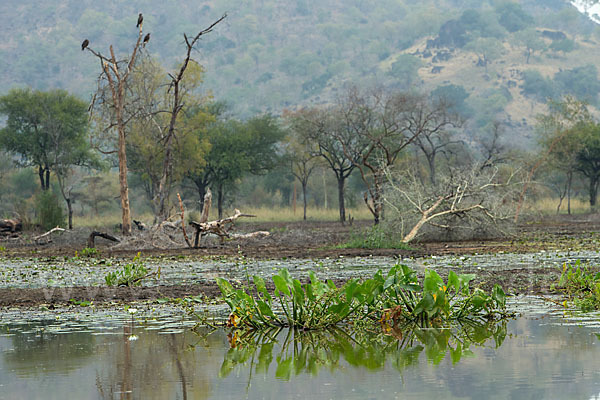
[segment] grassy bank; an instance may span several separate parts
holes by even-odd
[[[253,222],[298,222],[303,220],[303,211],[302,207],[297,207],[295,212],[291,207],[280,207],[276,208],[268,207],[249,207],[240,209],[243,213],[255,215],[255,218],[244,218],[245,221],[251,220]],[[79,227],[110,227],[119,225],[121,222],[121,212],[99,216],[74,216],[74,226]],[[336,221],[340,218],[338,209],[332,208],[327,209],[314,207],[307,208],[307,220],[314,221]],[[364,208],[355,208],[346,210],[347,216],[359,220],[370,220],[372,217],[368,210]],[[151,224],[153,220],[153,215],[149,213],[145,214],[139,215],[134,214],[133,218],[141,221],[147,224]],[[198,219],[200,215],[200,210],[188,210],[186,218]],[[209,219],[214,220],[218,218],[216,210],[212,211]],[[233,214],[233,210],[226,209],[225,216]]]

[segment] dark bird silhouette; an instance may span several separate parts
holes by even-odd
[[[81,47],[82,52],[89,44],[89,40],[87,39],[85,39],[82,44]]]
[[[140,27],[140,24],[141,26],[143,21],[143,17],[142,13],[139,13],[139,14],[136,27]]]
[[[144,37],[143,42],[143,47],[145,47],[145,46],[150,39],[150,33],[149,33]]]

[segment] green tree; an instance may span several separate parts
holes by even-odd
[[[533,17],[524,11],[519,3],[507,2],[499,4],[496,8],[496,12],[498,15],[498,19],[499,23],[512,33],[526,28],[531,25],[534,21]]]
[[[465,102],[470,95],[462,85],[447,84],[439,86],[431,92],[431,97],[434,99],[445,101],[450,112],[456,113],[466,118],[472,114],[472,111]]]
[[[591,209],[595,209],[597,201],[598,188],[600,184],[600,124],[596,123],[589,123],[578,127],[578,134],[581,145],[579,152],[577,154],[577,170],[586,177],[588,181],[589,201]]]
[[[206,164],[204,168],[198,171],[191,171],[186,175],[195,185],[198,191],[201,202],[209,186],[216,186],[218,211],[220,219],[223,214],[223,206],[226,186],[233,183],[247,173],[262,175],[276,166],[279,161],[276,145],[284,138],[284,132],[279,126],[275,118],[269,115],[255,116],[246,122],[231,119],[222,121],[218,121],[208,127],[206,137],[211,146],[205,158]],[[201,131],[196,133],[204,135]]]
[[[526,64],[529,64],[530,58],[535,52],[543,51],[546,47],[545,43],[538,32],[535,28],[526,28],[528,29],[521,30],[514,33],[514,39],[516,43],[520,46],[525,48]]]
[[[562,95],[573,94],[578,98],[589,102],[593,102],[597,99],[598,93],[600,90],[600,82],[598,79],[598,75],[596,66],[591,64],[567,70],[563,70],[556,73],[554,79]]]
[[[555,84],[551,78],[545,78],[538,70],[527,70],[523,72],[523,93],[528,96],[533,97],[539,101],[545,102],[549,99],[554,97],[556,92]]]
[[[0,99],[0,113],[7,117],[6,126],[0,132],[0,144],[6,150],[18,156],[18,163],[22,166],[33,166],[37,168],[42,190],[47,191],[50,187],[51,171],[56,175],[62,195],[67,205],[69,216],[69,228],[72,228],[72,199],[68,181],[72,175],[72,166],[99,166],[98,160],[90,151],[88,136],[87,104],[63,90],[55,90],[47,92],[35,91],[28,89],[14,89]]]
[[[419,79],[418,70],[422,65],[422,61],[417,57],[407,54],[401,54],[391,66],[389,73],[393,78],[397,80],[401,88],[406,89],[410,88]]]
[[[564,54],[571,52],[576,49],[576,44],[574,40],[566,38],[561,40],[556,40],[551,43],[549,47],[552,51],[557,52],[561,52]]]
[[[565,175],[565,189],[560,191],[567,196],[567,208],[569,215],[571,212],[570,202],[571,198],[571,190],[574,174],[581,169],[580,155],[586,142],[582,138],[583,127],[588,125],[593,121],[585,103],[568,96],[559,102],[551,101],[549,105],[550,112],[539,116],[536,129],[540,137],[543,152],[549,155],[549,167]]]
[[[475,52],[479,57],[479,65],[485,66],[486,72],[489,64],[500,57],[504,53],[505,49],[501,41],[497,39],[493,38],[486,38],[480,37],[468,43],[465,47],[465,49]]]

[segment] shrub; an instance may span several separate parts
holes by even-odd
[[[62,208],[59,203],[58,197],[53,193],[49,191],[44,191],[36,195],[35,207],[37,216],[37,222],[44,230],[49,230],[57,226],[64,226],[66,222],[65,216]]]

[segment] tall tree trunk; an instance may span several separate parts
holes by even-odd
[[[340,221],[342,224],[345,223],[346,219],[345,201],[344,194],[345,181],[345,177],[339,175],[337,179],[338,183],[338,197],[339,211]]]
[[[384,210],[383,197],[384,193],[383,184],[383,177],[381,173],[377,172],[373,175],[374,184],[373,182],[374,189],[373,208],[375,212],[374,215],[374,224],[377,225],[384,219]]]
[[[567,178],[567,203],[568,215],[571,215],[571,190],[573,174],[572,172],[569,172]]]
[[[50,186],[50,169],[47,167],[45,167],[45,190],[49,190]]]
[[[594,210],[596,205],[597,199],[597,193],[598,189],[599,177],[595,176],[591,176],[590,179],[589,193],[590,197],[590,207]]]
[[[218,214],[218,218],[221,219],[223,218],[223,204],[224,198],[223,185],[221,182],[219,185],[218,183],[217,194],[217,200]]]
[[[68,214],[68,229],[71,230],[73,229],[73,215],[72,202],[70,197],[65,199],[67,204]]]
[[[429,155],[428,154],[427,159],[430,172],[430,181],[431,185],[435,187],[436,183],[435,161],[435,153],[433,153]]]
[[[125,130],[124,125],[120,125],[118,129],[118,148],[119,170],[120,196],[122,212],[122,235],[131,235],[131,223],[130,206],[128,194],[127,164],[126,149]],[[121,120],[121,115],[118,115],[118,119]],[[116,109],[119,110],[118,114],[120,114],[119,108]]]
[[[38,166],[38,173],[40,181],[41,188],[44,192],[46,190],[45,185],[44,173],[44,169],[40,166]]]
[[[303,220],[306,221],[307,217],[307,196],[306,198],[307,186],[308,180],[304,180],[300,183],[302,183],[303,203]]]

